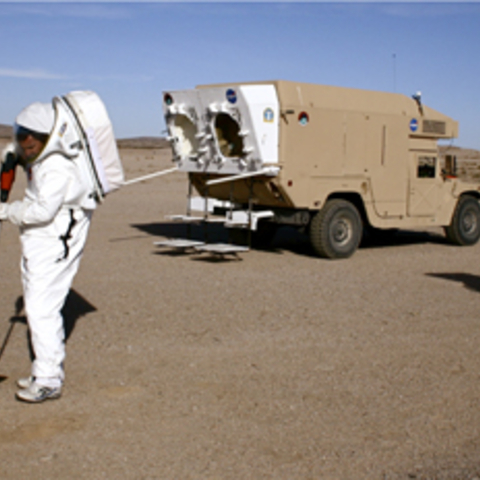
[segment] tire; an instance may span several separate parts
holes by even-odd
[[[477,199],[468,195],[466,195],[459,198],[450,226],[444,228],[447,239],[453,244],[463,246],[473,245],[477,243],[480,238],[480,205]]]
[[[351,257],[357,249],[362,238],[363,224],[359,213],[356,207],[351,203],[345,200],[339,199],[328,200],[322,209],[312,218],[310,226],[310,242],[316,254],[323,258],[336,259]]]

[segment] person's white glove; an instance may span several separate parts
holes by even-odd
[[[5,203],[0,203],[0,221],[2,221],[8,219],[8,213],[7,215],[8,209],[8,205]]]

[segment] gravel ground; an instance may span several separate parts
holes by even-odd
[[[175,174],[130,186],[112,195],[96,212],[83,261],[65,308],[67,335],[66,382],[62,398],[36,406],[15,401],[15,379],[28,373],[30,363],[25,320],[21,307],[18,230],[10,224],[3,225],[0,237],[0,301],[2,306],[0,341],[8,340],[0,360],[0,411],[0,478],[79,479],[296,479],[435,479],[478,480],[480,476],[480,285],[479,246],[462,248],[446,245],[441,230],[404,233],[384,244],[366,245],[347,261],[328,261],[314,257],[305,237],[287,228],[279,231],[270,250],[254,250],[240,255],[240,260],[217,261],[208,255],[177,254],[154,247],[153,241],[182,232],[184,227],[169,223],[164,215],[185,212],[186,182],[184,174]],[[127,179],[171,166],[169,152],[161,149],[121,149]],[[20,197],[25,183],[20,172],[11,198]],[[225,233],[217,227],[210,233],[221,240]]]

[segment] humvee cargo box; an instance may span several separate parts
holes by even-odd
[[[190,182],[201,196],[206,215],[223,209],[226,214],[226,226],[250,229],[257,240],[269,240],[278,225],[287,224],[303,228],[308,232],[314,251],[320,256],[328,258],[350,257],[357,248],[365,230],[376,232],[402,228],[443,226],[450,241],[458,245],[472,245],[480,238],[480,185],[463,183],[455,176],[455,158],[447,156],[444,169],[440,166],[437,141],[458,136],[458,122],[422,104],[420,96],[409,97],[397,94],[283,81],[266,82],[200,86],[191,90],[163,92],[163,105],[174,161],[180,170],[188,173]],[[194,202],[190,202],[189,213]]]

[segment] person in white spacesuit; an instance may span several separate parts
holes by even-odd
[[[20,379],[17,383],[20,388],[16,395],[19,400],[35,403],[60,397],[64,380],[65,338],[61,311],[79,265],[86,241],[93,210],[82,208],[82,200],[88,192],[75,163],[65,153],[58,149],[58,145],[49,148],[49,140],[55,121],[55,111],[51,104],[35,103],[25,108],[17,117],[14,128],[16,153],[27,174],[28,183],[23,201],[0,204],[0,220],[8,220],[19,226],[22,249],[21,272],[25,308],[34,354],[31,377]]]

